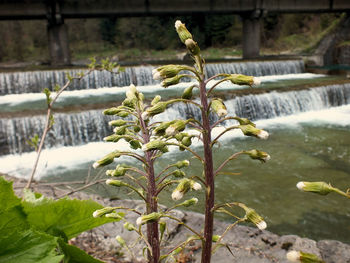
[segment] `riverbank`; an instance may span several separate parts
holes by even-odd
[[[316,241],[294,235],[284,235],[280,236],[266,230],[262,231],[256,228],[240,225],[233,228],[226,236],[224,240],[232,254],[224,247],[219,248],[213,257],[213,262],[218,263],[236,262],[241,263],[277,263],[275,262],[287,263],[286,256],[287,252],[293,250],[300,250],[306,252],[315,254],[322,258],[327,263],[333,263],[350,262],[350,245],[333,240],[326,240]],[[138,243],[131,249],[136,256],[132,257],[118,245],[114,236],[121,235],[129,245],[135,240],[136,236],[133,232],[128,232],[118,223],[110,223],[83,233],[70,241],[90,254],[108,263],[123,262],[142,262],[142,244]],[[166,247],[170,247],[186,239],[191,234],[185,227],[172,222],[168,222],[168,229],[164,238]],[[133,208],[142,205],[140,201],[124,200],[113,200],[103,199],[95,195],[88,195],[83,192],[76,192],[71,195],[72,198],[85,199],[91,198],[100,203],[106,206],[117,206],[121,205]],[[202,214],[186,211],[181,211],[177,210],[175,215],[198,231],[202,228],[204,218]],[[200,247],[198,243],[191,243],[189,248],[183,253],[179,254],[179,262],[200,262]],[[61,196],[65,191],[46,184],[35,183],[33,186],[34,190],[50,197],[54,197]],[[5,176],[5,178],[14,182],[13,186],[17,194],[19,194],[27,181],[13,177]],[[216,220],[214,230],[217,234],[223,233],[230,223]],[[131,222],[136,222],[136,216],[131,215],[126,218]]]

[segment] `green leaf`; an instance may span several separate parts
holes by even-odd
[[[56,249],[58,245],[57,238],[47,234],[35,231],[35,230],[30,229],[23,232],[18,232],[14,231],[9,236],[5,238],[1,237],[0,263],[19,263],[17,262],[26,263],[59,263],[63,259],[63,255],[57,255]]]
[[[60,247],[64,254],[65,254],[65,259],[64,257],[63,263],[102,263],[102,261],[96,259],[89,255],[84,251],[80,249],[79,248],[68,244],[61,239],[60,238],[59,243]]]
[[[28,195],[27,198],[23,203],[25,213],[26,212],[28,221],[31,225],[36,227],[38,230],[47,231],[54,228],[64,232],[68,239],[72,238],[83,232],[112,221],[111,219],[103,218],[94,218],[92,215],[94,211],[103,207],[99,204],[91,200],[71,200],[67,198],[61,199],[56,201],[48,198],[41,197],[37,199],[33,198],[28,198]]]
[[[12,186],[12,182],[10,182],[6,181],[3,177],[0,177],[0,211],[5,210],[6,210],[15,206],[20,205],[21,201],[21,199],[17,197],[14,193]]]

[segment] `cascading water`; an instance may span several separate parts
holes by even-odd
[[[293,114],[313,110],[317,110],[341,105],[350,104],[350,84],[343,84],[341,85],[333,85],[298,91],[278,92],[274,92],[255,95],[249,95],[238,97],[225,101],[227,107],[230,115],[244,117],[248,118],[252,120],[265,119]],[[86,112],[63,114],[55,114],[55,124],[47,139],[46,147],[74,145],[80,145],[88,142],[99,141],[112,132],[107,122],[112,118],[104,116],[100,110],[91,110]],[[40,134],[45,122],[45,116],[36,116],[35,118],[29,117],[5,119],[0,119],[0,144],[1,154],[15,153],[19,153],[32,150],[25,142],[35,134]],[[159,121],[177,118],[193,117],[200,118],[199,111],[191,105],[175,104],[165,112],[156,117]]]
[[[36,71],[26,72],[0,73],[0,95],[13,94],[42,92],[44,88],[52,88],[57,84],[63,86],[66,80],[66,73],[73,76],[85,70],[56,70],[54,71]],[[79,81],[75,81],[67,90],[91,89],[95,89],[100,87],[127,86],[132,83],[137,86],[141,86],[157,84],[158,82],[152,79],[152,70],[156,67],[150,66],[137,66],[133,67],[127,67],[124,72],[114,74],[104,71],[94,71],[88,76]],[[304,72],[304,64],[302,60],[290,60],[288,61],[245,62],[217,63],[207,64],[206,69],[209,77],[221,72],[230,73],[236,73],[257,76],[292,74],[300,73]]]

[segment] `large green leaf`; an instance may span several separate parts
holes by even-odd
[[[103,218],[94,218],[92,215],[94,211],[103,207],[99,204],[91,200],[71,200],[67,198],[58,200],[54,200],[42,197],[36,199],[32,197],[27,196],[25,201],[23,202],[24,210],[27,215],[27,219],[30,224],[38,229],[46,232],[52,229],[63,231],[68,239],[74,237],[83,232],[112,221],[111,219]]]
[[[102,263],[102,261],[96,259],[89,255],[84,251],[80,249],[79,248],[68,244],[61,239],[59,241],[60,247],[64,253],[65,254],[64,263]]]
[[[7,238],[1,237],[0,263],[58,263],[63,259],[64,255],[57,255],[56,249],[58,245],[57,238],[47,234],[30,229],[27,230],[22,232],[12,232]]]
[[[12,186],[12,182],[10,182],[6,181],[1,175],[0,180],[0,211],[3,211],[11,208],[15,206],[20,205],[21,201],[21,199],[17,197],[14,193]]]

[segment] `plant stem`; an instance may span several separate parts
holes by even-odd
[[[154,165],[154,160],[152,157],[153,153],[150,151],[145,151],[145,157],[147,166],[146,170],[148,183],[147,182],[146,209],[146,213],[149,214],[154,212],[158,212],[157,194],[157,190],[155,178]],[[149,263],[159,263],[160,253],[159,233],[158,228],[158,221],[154,222],[147,223],[147,238],[152,250],[148,252],[148,259]],[[141,112],[139,110],[138,114],[141,126],[142,131],[143,143],[145,144],[150,142],[150,132],[146,124],[141,116]]]
[[[202,248],[202,252],[201,263],[210,263],[211,261],[212,238],[213,234],[213,217],[214,197],[214,180],[213,161],[211,145],[211,129],[209,121],[209,109],[207,96],[206,91],[206,86],[203,80],[204,78],[204,74],[200,84],[200,98],[202,107],[202,124],[204,129],[203,134],[204,156],[205,161],[204,164],[204,169],[206,188],[206,201],[205,216],[204,235],[204,239]]]

